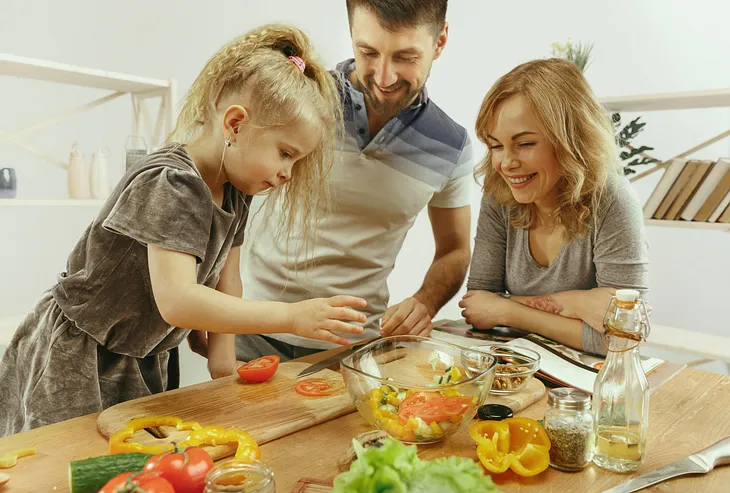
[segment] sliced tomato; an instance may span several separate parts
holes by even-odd
[[[295,389],[299,394],[310,397],[315,397],[328,396],[334,394],[338,389],[332,386],[328,380],[320,378],[313,378],[299,381],[296,386]]]
[[[98,493],[135,493],[139,492],[152,493],[176,493],[172,485],[157,472],[145,472],[141,473],[135,472],[127,472],[119,475],[111,479]]]
[[[280,357],[277,355],[268,355],[248,362],[238,368],[237,371],[240,377],[248,382],[255,383],[261,383],[266,381],[272,377],[276,371],[280,361]]]
[[[472,402],[471,398],[464,396],[451,396],[447,397],[444,397],[442,403],[442,409],[449,417],[460,416],[466,413],[467,410],[472,406]]]
[[[443,396],[437,392],[417,392],[401,402],[398,413],[400,419],[405,422],[412,417],[418,417],[428,424],[430,424],[435,421],[442,421],[450,418],[443,408]]]

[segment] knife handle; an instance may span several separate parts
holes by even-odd
[[[717,466],[730,464],[730,436],[723,439],[695,454],[694,455],[699,457],[706,461],[707,465],[713,468]]]

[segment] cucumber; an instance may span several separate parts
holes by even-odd
[[[69,489],[71,493],[96,493],[111,479],[122,473],[142,470],[146,463],[153,455],[138,453],[123,453],[103,456],[74,461],[69,464]]]

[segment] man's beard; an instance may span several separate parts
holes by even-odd
[[[366,77],[365,84],[356,76],[356,87],[365,97],[373,110],[381,116],[394,117],[411,104],[417,94],[422,90],[423,86],[413,89],[410,83],[403,81],[398,82],[395,86],[391,86],[391,90],[399,90],[406,86],[406,96],[397,100],[380,100],[375,97],[375,83],[372,77]]]

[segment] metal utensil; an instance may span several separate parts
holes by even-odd
[[[298,374],[298,378],[304,377],[316,373],[325,369],[336,363],[339,363],[341,360],[374,341],[379,339],[369,340],[355,345],[349,348],[327,358],[317,363],[311,365]]]
[[[727,437],[700,451],[685,458],[631,480],[603,492],[606,493],[631,493],[674,477],[689,474],[701,474],[708,473],[717,466],[730,464],[730,437]]]

